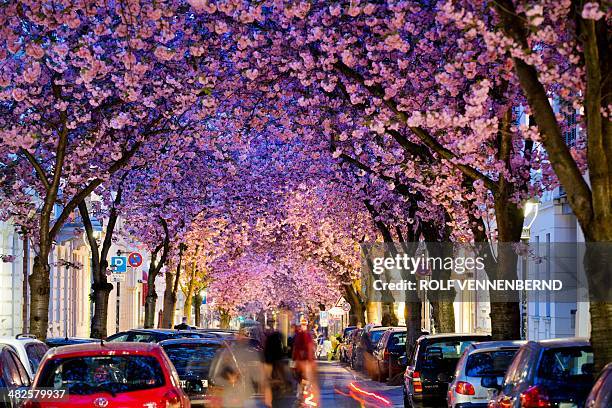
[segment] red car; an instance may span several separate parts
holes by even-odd
[[[32,390],[36,395],[25,403],[25,408],[59,408],[63,407],[114,408],[190,408],[189,398],[181,388],[177,372],[160,345],[149,343],[105,342],[84,344],[59,347],[48,352],[43,360],[35,377]]]

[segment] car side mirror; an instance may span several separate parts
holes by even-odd
[[[499,384],[496,376],[483,376],[481,380],[481,386],[485,388],[491,388],[495,389],[499,391],[503,387]]]
[[[440,373],[439,375],[438,373],[437,380],[440,382],[446,383],[450,383],[452,380],[451,376],[445,373]]]
[[[398,363],[402,366],[407,366],[408,360],[407,356],[405,355],[403,355],[398,358]]]

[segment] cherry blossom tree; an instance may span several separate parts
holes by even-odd
[[[31,297],[30,332],[41,338],[46,337],[50,286],[48,258],[59,230],[81,202],[114,174],[129,165],[137,151],[149,149],[160,138],[179,133],[185,115],[190,109],[197,108],[191,116],[207,114],[195,101],[204,86],[197,80],[207,76],[200,66],[210,67],[202,56],[206,48],[203,39],[211,32],[192,29],[188,13],[178,11],[186,7],[182,1],[160,1],[153,5],[146,1],[133,0],[119,3],[61,1],[57,2],[17,1],[3,3],[0,7],[1,37],[0,66],[0,154],[2,165],[2,184],[4,189],[2,218],[10,217],[19,225],[27,229],[28,236],[33,240],[36,253],[33,272],[30,277]]]
[[[612,242],[612,199],[610,159],[612,155],[610,144],[612,127],[610,123],[611,85],[606,77],[610,71],[610,55],[609,33],[610,11],[608,3],[596,1],[535,2],[504,0],[493,2],[469,1],[449,1],[444,4],[446,12],[459,28],[482,40],[488,49],[508,62],[507,67],[514,75],[526,100],[525,104],[536,125],[537,136],[578,220],[587,243]],[[593,296],[590,304],[591,326],[591,339],[595,352],[597,369],[612,359],[612,349],[608,333],[612,330],[612,305],[602,294]],[[591,294],[595,293],[610,274],[610,251],[597,244],[587,244],[585,266]],[[576,116],[580,130],[576,136],[567,123],[567,119]]]

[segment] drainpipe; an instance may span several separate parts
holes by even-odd
[[[29,293],[28,283],[29,274],[30,252],[29,239],[27,235],[23,235],[23,271],[22,300],[23,301],[22,308],[22,332],[28,332],[29,324],[28,320],[29,312],[28,308],[29,304],[29,299],[28,301]]]

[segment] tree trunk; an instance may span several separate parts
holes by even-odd
[[[106,338],[107,334],[108,307],[109,301],[109,294],[113,289],[113,285],[107,282],[105,277],[104,281],[97,284],[92,284],[92,296],[94,304],[94,314],[92,318],[91,330],[90,334],[91,338]]]
[[[351,308],[349,312],[349,319],[350,325],[356,326],[360,324],[362,328],[366,325],[365,319],[365,307],[364,303],[360,298],[358,294],[355,290],[351,284],[344,284],[345,294],[345,300],[350,304]]]
[[[194,296],[195,310],[195,325],[196,327],[200,327],[202,326],[201,315],[201,307],[203,299],[202,294],[198,293]]]
[[[30,290],[30,333],[34,335],[40,340],[45,340],[47,335],[49,312],[50,288],[50,267],[48,263],[49,252],[49,248],[41,248],[39,253],[34,258],[33,271],[29,278]]]
[[[193,306],[192,302],[194,296],[190,295],[185,299],[185,301],[183,309],[184,316],[188,318],[187,319],[188,324],[192,325],[192,310]]]
[[[219,311],[220,315],[220,323],[221,329],[229,329],[230,322],[231,318],[230,314],[226,310],[222,309]]]
[[[155,326],[156,306],[156,302],[158,297],[156,292],[155,283],[155,278],[150,279],[152,275],[150,273],[148,281],[147,295],[145,299],[145,307],[144,328],[154,328]]]
[[[410,356],[416,344],[416,340],[420,337],[422,330],[421,314],[422,304],[418,299],[415,301],[405,303],[405,308],[404,313],[407,330],[406,346],[407,356]],[[410,296],[414,293],[412,291],[406,296]]]
[[[382,304],[382,311],[381,326],[396,326],[399,324],[397,316],[395,310],[394,303],[384,302]]]
[[[454,333],[455,331],[454,306],[452,301],[432,301],[431,303],[433,307],[433,317],[436,333]]]
[[[612,327],[612,303],[610,303],[612,296],[609,281],[612,274],[612,254],[610,251],[610,243],[587,243],[584,259],[583,261],[588,281],[590,300],[591,342],[594,352],[595,371],[598,372],[608,363],[612,361]]]
[[[165,279],[166,285],[164,295],[162,321],[161,328],[172,328],[174,323],[176,300],[176,295],[173,290],[174,284],[176,274],[166,273]]]

